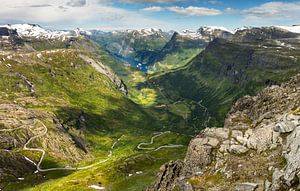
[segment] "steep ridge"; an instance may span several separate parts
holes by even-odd
[[[247,41],[243,40],[239,42],[239,39],[245,39],[244,33],[238,32],[233,36],[234,40],[216,39],[210,43],[204,51],[197,56],[185,67],[168,73],[163,75],[158,75],[150,77],[149,82],[146,86],[156,89],[160,94],[158,104],[171,104],[180,101],[188,100],[191,103],[190,108],[200,102],[206,107],[211,116],[210,124],[219,126],[223,123],[225,115],[234,101],[241,96],[248,94],[252,95],[264,87],[270,85],[279,84],[298,72],[300,66],[299,62],[300,56],[299,52],[300,44],[299,38],[292,38],[300,35],[284,31],[283,35],[278,36],[274,28],[263,28],[258,33],[256,28],[252,30],[247,29],[251,34],[266,33],[261,40],[259,35],[255,39],[246,37]],[[193,121],[191,117],[188,117],[188,121],[199,128],[203,127],[203,119],[198,118],[199,120]],[[198,111],[192,111],[195,115],[199,115]],[[282,30],[278,32],[281,34]]]
[[[151,73],[155,72],[156,73],[160,71],[165,72],[168,70],[182,66],[188,62],[188,60],[192,58],[198,54],[207,44],[206,42],[205,42],[201,39],[195,39],[175,32],[172,37],[170,41],[166,44],[158,54],[150,59],[148,63],[150,65],[149,70],[150,74]]]
[[[268,191],[295,190],[299,190],[300,166],[299,159],[300,155],[299,148],[300,144],[299,140],[300,130],[300,75],[297,75],[288,82],[281,85],[282,86],[274,85],[263,90],[258,95],[253,97],[247,96],[240,99],[236,102],[228,114],[223,128],[209,128],[205,129],[191,141],[184,161],[177,161],[171,162],[162,166],[157,181],[147,190],[156,191],[163,191],[180,190],[184,191],[217,190],[232,190],[245,191],[264,190]]]
[[[262,28],[252,27],[254,28],[249,28],[237,30],[235,33],[233,40],[236,41],[241,42],[263,41],[266,39],[277,39],[292,38],[296,38],[300,35],[299,34],[291,32],[291,31],[284,29],[286,28],[272,27],[260,27]]]
[[[148,65],[154,65],[149,68],[150,72],[154,72],[156,73],[159,71],[165,72],[168,70],[180,67],[186,64],[190,60],[198,54],[207,46],[209,42],[213,41],[214,39],[219,38],[229,39],[232,37],[232,33],[227,30],[228,29],[217,27],[201,27],[195,32],[190,31],[186,30],[180,33],[176,32],[173,35],[171,39],[158,54],[149,61]]]

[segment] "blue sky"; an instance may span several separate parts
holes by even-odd
[[[189,29],[194,30],[202,26],[223,26],[232,30],[239,27],[248,26],[292,25],[295,24],[300,24],[300,1],[290,0],[281,1],[257,0],[112,0],[14,0],[1,2],[0,17],[0,24],[15,23],[34,23],[39,24],[47,28],[64,29],[70,29],[78,27],[88,29],[113,30],[118,29],[136,29],[153,27],[168,30],[178,30]]]

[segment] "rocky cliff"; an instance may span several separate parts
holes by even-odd
[[[88,57],[83,55],[80,55],[81,58],[88,63],[100,73],[101,73],[107,76],[116,87],[119,90],[125,95],[127,96],[128,94],[128,90],[126,85],[123,81],[123,80],[118,77],[109,67],[104,65],[103,63],[99,62],[96,61],[91,58]]]
[[[187,191],[210,190],[237,190],[244,191],[265,190],[269,191],[286,190],[300,190],[300,185],[299,181],[300,177],[300,107],[300,75],[297,75],[288,82],[280,86],[272,86],[265,89],[256,96],[253,97],[247,96],[240,99],[236,102],[228,114],[223,128],[209,128],[205,129],[191,141],[184,161],[179,161],[171,162],[162,166],[157,181],[147,190],[152,191],[183,190]]]

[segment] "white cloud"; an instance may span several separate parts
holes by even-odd
[[[102,18],[99,20],[105,20],[110,16],[123,14],[124,10],[106,6],[104,5],[97,5],[90,1],[90,5],[80,4],[79,1],[74,1],[48,0],[36,0],[32,3],[30,3],[34,1],[24,0],[15,0],[14,2],[6,1],[2,3],[2,7],[0,10],[0,17],[2,21],[7,19],[11,19],[23,21],[34,22],[52,22],[81,21],[88,20],[94,18]],[[39,5],[46,4],[50,6],[39,6]],[[65,5],[73,6],[61,8]]]
[[[166,4],[173,3],[182,2],[191,1],[189,0],[120,0],[121,2],[130,3],[135,3],[148,4],[152,4],[157,3]]]
[[[139,28],[155,26],[160,27],[158,26],[164,27],[171,26],[164,22],[156,20],[145,16],[139,12],[130,11],[120,8],[113,7],[105,0],[29,0],[15,0],[11,1],[7,1],[1,2],[0,17],[1,19],[0,24],[13,23],[36,23],[45,26],[68,29],[67,28],[83,27],[90,28],[98,27],[100,30],[103,25],[107,28]]]
[[[151,6],[153,7],[148,7],[140,10],[147,12],[154,12],[167,11],[174,12],[180,14],[194,16],[213,16],[222,14],[222,11],[216,9],[212,9],[204,7],[196,7],[192,6],[186,7],[181,7],[175,6],[171,7],[167,7]]]
[[[165,10],[164,8],[157,6],[151,6],[153,7],[148,7],[140,10],[143,10],[141,11],[152,12],[159,12]]]
[[[77,7],[81,7],[86,5],[86,0],[71,0],[68,2],[67,3],[68,6]]]
[[[242,11],[242,13],[247,19],[261,21],[262,19],[265,20],[289,20],[298,19],[299,22],[300,12],[300,2],[287,3],[285,2],[269,2],[259,6],[247,9]]]
[[[197,7],[191,6],[184,8],[186,7],[181,7],[176,6],[172,7],[168,7],[167,10],[169,10],[169,11],[185,15],[196,16],[213,16],[222,14],[222,11],[216,9],[212,9],[204,7]]]

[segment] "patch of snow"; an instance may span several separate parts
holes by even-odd
[[[65,31],[51,30],[47,30],[43,28],[38,25],[32,24],[12,24],[14,25],[7,24],[9,25],[4,25],[0,27],[5,27],[11,29],[16,30],[19,36],[21,37],[28,38],[47,39],[55,39],[64,40],[71,37],[78,37],[82,32],[83,34],[83,30],[79,29],[77,29],[73,31]]]
[[[24,178],[18,178],[18,180],[24,180]]]
[[[144,173],[142,171],[139,171],[135,173],[138,174],[138,175]]]
[[[128,174],[129,177],[133,176],[133,174]]]
[[[100,186],[96,185],[91,185],[87,187],[92,188],[96,190],[105,190],[105,187]]]
[[[277,27],[291,32],[296,33],[300,33],[300,25],[295,25],[297,26],[275,26]]]
[[[161,33],[163,31],[161,29],[149,28],[145,29],[138,30],[138,32],[139,32],[146,36],[148,36]]]
[[[197,39],[202,37],[202,35],[199,35],[197,32],[188,30],[185,30],[180,33],[179,34],[179,35],[189,38],[193,39]]]
[[[132,33],[134,35],[148,36],[154,35],[158,35],[162,36],[163,31],[161,29],[151,28],[147,28],[145,29],[134,30],[130,29],[124,30],[119,30],[111,31],[111,34],[118,35],[118,34],[127,33]]]
[[[203,35],[213,35],[214,32],[219,30],[231,33],[233,33],[233,31],[229,30],[224,27],[212,26],[206,26],[199,28],[197,31],[185,30],[180,33],[178,33],[182,36],[193,39],[199,39],[203,38]]]
[[[203,31],[214,32],[216,30],[226,31],[227,32],[232,33],[234,32],[224,27],[216,26],[207,26],[205,27],[201,27],[205,30]]]

